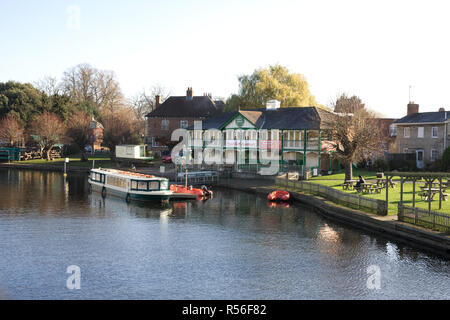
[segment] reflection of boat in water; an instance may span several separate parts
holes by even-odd
[[[132,200],[147,201],[152,200],[163,201],[167,201],[173,193],[173,192],[169,190],[169,183],[168,179],[149,175],[112,169],[92,169],[89,178],[89,182],[91,190],[101,192],[102,197],[104,198],[108,195],[112,195],[124,198],[128,203]]]
[[[290,196],[289,192],[285,191],[278,190],[274,191],[268,195],[268,200],[271,201],[289,201],[290,197]]]
[[[191,186],[188,187],[180,185],[172,185],[171,184],[170,189],[173,193],[170,198],[173,199],[190,199],[205,200],[213,197],[213,192],[206,187],[207,186],[202,186],[202,189],[194,188]]]
[[[287,202],[279,202],[269,201],[267,204],[268,208],[290,208],[290,204]]]

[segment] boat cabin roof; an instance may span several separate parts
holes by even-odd
[[[111,175],[116,176],[128,179],[139,180],[167,180],[167,178],[159,177],[153,175],[149,175],[140,173],[126,171],[113,169],[92,169],[91,172],[102,173],[100,174]]]

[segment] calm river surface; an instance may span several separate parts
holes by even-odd
[[[163,207],[158,204],[149,205],[127,204],[124,200],[109,198],[103,200],[99,194],[87,194],[87,175],[71,175],[66,179],[59,173],[0,169],[0,297],[14,299],[450,299],[450,261],[330,221],[300,206],[269,208],[264,198],[249,194],[216,189],[214,199],[204,202],[172,203]],[[81,270],[81,290],[69,290],[66,286],[67,266],[78,265]],[[381,274],[379,290],[369,289],[367,283],[369,276],[367,268],[374,265],[379,266]]]

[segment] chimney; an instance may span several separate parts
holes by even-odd
[[[186,100],[192,100],[193,98],[193,92],[192,87],[188,87],[187,91],[186,92]]]
[[[439,108],[439,112],[445,112],[445,109],[443,108]]]
[[[155,98],[155,109],[159,107],[161,103],[161,99],[160,95],[156,95]]]
[[[416,114],[414,113],[419,113],[419,104],[415,104],[414,102],[409,102],[408,106],[407,107],[407,115]]]

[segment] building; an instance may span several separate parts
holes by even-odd
[[[94,118],[92,118],[90,126],[91,130],[91,139],[90,144],[86,148],[89,152],[93,152],[100,151],[105,148],[101,146],[103,142],[103,133],[104,129],[103,125]]]
[[[200,121],[219,114],[223,111],[224,104],[223,101],[214,101],[209,93],[202,96],[194,96],[192,88],[188,88],[185,96],[170,96],[164,103],[160,104],[160,97],[156,95],[156,103],[155,110],[147,115],[146,143],[150,143],[153,151],[160,152],[169,150],[171,145],[171,136],[173,131],[179,128],[187,128],[192,125],[196,121]]]
[[[448,141],[450,130],[449,112],[442,108],[435,112],[429,112],[419,113],[419,105],[413,102],[409,102],[406,116],[394,122],[396,129],[396,146],[397,152],[405,154],[412,153],[416,155],[416,166],[420,169],[425,168],[438,159],[442,157],[444,151],[448,146]]]
[[[307,169],[316,168],[324,172],[332,171],[340,167],[339,161],[333,158],[334,151],[329,140],[329,134],[326,123],[334,113],[315,107],[295,107],[279,108],[279,104],[275,107],[268,105],[267,109],[242,110],[231,112],[227,112],[215,117],[210,118],[188,128],[189,132],[189,141],[188,146],[191,156],[191,162],[202,163],[200,157],[211,159],[213,153],[220,158],[225,165],[244,164],[258,164],[263,155],[266,160],[270,150],[282,164],[304,165]]]

